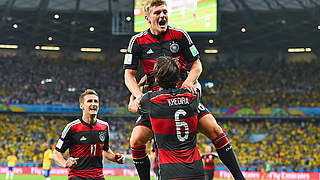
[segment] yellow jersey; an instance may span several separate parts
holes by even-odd
[[[44,153],[43,162],[43,169],[47,169],[47,170],[51,169],[51,162],[53,154],[52,150],[51,149],[47,149]]]
[[[17,157],[14,155],[9,155],[7,159],[8,159],[8,167],[14,167],[17,160]]]

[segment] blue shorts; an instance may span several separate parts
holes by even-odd
[[[15,167],[8,167],[8,171],[13,171],[13,168]]]
[[[43,172],[43,176],[48,177],[50,176],[50,170],[46,169],[44,169]]]

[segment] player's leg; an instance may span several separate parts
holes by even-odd
[[[45,180],[50,180],[50,170],[46,169],[44,169],[43,172],[43,174],[45,178]]]
[[[138,118],[138,119],[134,128],[133,129],[130,139],[130,143],[132,154],[133,161],[138,173],[141,180],[150,180],[150,161],[148,155],[147,156],[146,145],[147,141],[152,137],[151,124],[148,115],[143,115]]]
[[[211,169],[209,170],[208,171],[208,180],[212,180],[214,176],[214,171],[215,170]]]
[[[222,129],[217,123],[215,119],[211,113],[205,113],[206,109],[202,104],[200,104],[199,111],[200,111],[199,116],[199,124],[198,128],[200,132],[207,136],[213,143],[216,149],[220,159],[228,168],[236,180],[240,180],[245,179],[241,171],[235,154],[226,136],[222,130]],[[203,115],[201,117],[201,114],[205,114]]]
[[[13,179],[14,173],[13,167],[12,170],[10,171],[11,175],[10,173],[10,179]]]
[[[8,167],[6,174],[6,179],[10,178],[9,177],[10,171],[11,171],[11,167]]]

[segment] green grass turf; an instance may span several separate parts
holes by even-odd
[[[185,12],[185,17],[182,17],[181,13],[179,12],[175,12],[170,16],[169,21],[169,25],[176,28],[180,28],[190,32],[193,31],[193,32],[208,31],[208,32],[213,30],[212,29],[216,30],[217,28],[217,24],[216,20],[217,20],[216,14],[218,14],[212,11],[216,10],[212,6],[208,6],[209,2],[200,2],[198,5],[197,15],[196,20],[193,16],[193,6],[188,8],[188,9],[192,9]],[[147,30],[148,26],[144,18],[144,16],[136,16],[135,19],[135,31],[137,32]],[[208,14],[210,17],[210,27],[207,28],[205,25],[205,19]],[[176,24],[172,22],[176,21]]]
[[[38,175],[14,175],[14,176],[13,180],[44,180],[46,179],[42,176]],[[139,180],[139,178],[137,177],[131,177],[113,176],[105,176],[105,180]],[[67,180],[67,176],[51,176],[51,180]],[[5,175],[0,175],[0,179],[3,180],[5,180]],[[154,180],[154,178],[150,178],[153,180]],[[218,180],[220,179],[216,179],[214,180]]]

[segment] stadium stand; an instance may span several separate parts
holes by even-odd
[[[320,125],[318,121],[312,120],[303,120],[299,121],[274,119],[262,119],[258,120],[246,119],[226,120],[218,120],[228,135],[238,156],[241,166],[246,170],[260,170],[265,163],[270,163],[272,171],[282,170],[291,171],[318,171],[320,168],[320,147],[318,143],[320,139]],[[20,166],[28,164],[35,166],[40,166],[42,158],[42,151],[40,145],[44,142],[51,144],[55,143],[66,123],[74,118],[68,117],[37,116],[15,115],[0,115],[0,127],[2,130],[0,136],[0,162],[5,163],[9,150],[13,152],[17,152]],[[130,154],[129,145],[129,139],[134,121],[127,118],[106,118],[110,125],[110,132],[111,148],[125,154]],[[204,145],[212,143],[199,133],[198,144],[201,152],[204,152]]]

